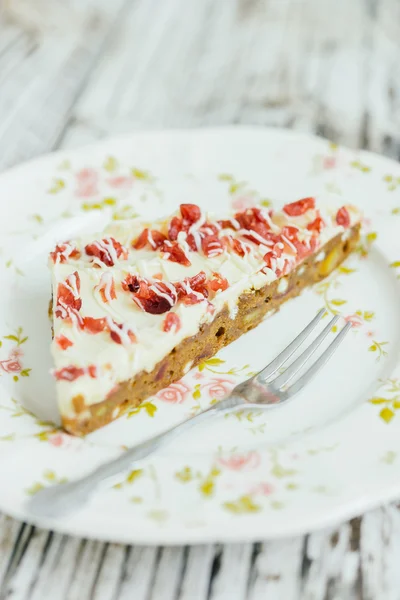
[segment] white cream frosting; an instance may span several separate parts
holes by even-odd
[[[225,249],[223,253],[207,258],[201,250],[201,239],[198,234],[199,227],[206,222],[215,222],[215,216],[202,214],[200,221],[191,226],[189,233],[193,233],[198,252],[191,251],[186,242],[186,234],[179,233],[178,241],[191,263],[189,267],[167,260],[160,251],[149,246],[140,250],[133,249],[132,245],[146,226],[153,230],[165,231],[170,218],[148,223],[138,219],[114,222],[101,233],[69,242],[68,250],[76,247],[82,255],[77,259],[68,257],[65,262],[49,260],[52,275],[53,297],[53,315],[56,310],[58,286],[68,280],[69,289],[81,298],[82,304],[78,314],[82,317],[107,318],[110,328],[115,327],[123,343],[115,343],[107,330],[93,335],[78,327],[75,321],[54,316],[54,338],[51,344],[56,370],[71,366],[85,369],[85,373],[73,381],[57,380],[57,392],[61,413],[67,417],[75,417],[75,411],[72,398],[82,395],[86,406],[101,402],[121,383],[144,371],[149,372],[184,339],[197,333],[201,324],[209,322],[227,305],[231,319],[236,315],[238,298],[244,291],[257,290],[278,278],[273,269],[265,267],[264,256],[271,248],[264,244],[258,245],[244,238],[242,229],[223,229],[218,236],[231,235],[245,243],[251,250],[243,257]],[[230,283],[225,291],[220,290],[208,299],[192,305],[186,305],[179,301],[170,309],[180,317],[181,328],[165,332],[162,327],[167,314],[148,314],[133,301],[131,292],[123,290],[121,284],[129,273],[151,280],[155,286],[160,273],[163,283],[181,281],[198,273],[203,270],[209,279],[217,272]],[[279,234],[284,225],[294,225],[299,228],[298,239],[308,241],[312,234],[306,228],[317,216],[317,209],[310,209],[302,216],[290,217],[282,211],[274,213],[271,217],[265,212],[272,231]],[[345,230],[335,222],[336,211],[320,210],[326,226],[317,237],[318,243],[315,252],[329,240]],[[108,267],[96,258],[85,253],[85,245],[94,243],[109,250],[115,266]],[[284,253],[275,268],[281,268],[284,258],[288,261],[285,274],[301,262],[296,255]],[[128,250],[127,258],[118,257],[112,244],[100,241],[112,237]],[[356,209],[347,206],[352,225],[361,219]],[[73,344],[65,349],[61,348],[56,339],[63,335]],[[70,275],[75,272],[79,273],[80,291],[78,292]],[[89,375],[89,365],[96,365],[96,378]],[[129,331],[134,334],[136,341],[132,342]],[[291,240],[283,240],[290,249]],[[211,315],[210,302],[216,310]],[[124,325],[121,330],[113,322]],[[117,297],[113,298],[112,284]]]

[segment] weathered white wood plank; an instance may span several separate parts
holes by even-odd
[[[154,577],[158,552],[157,548],[142,546],[142,547],[136,546],[127,548],[127,558],[123,569],[121,585],[119,591],[118,600],[131,600],[134,592],[134,600],[148,600],[149,598],[151,587]]]
[[[211,569],[215,548],[211,545],[205,546],[194,546],[188,548],[188,553],[187,560],[182,582],[179,596],[179,600],[207,600],[210,582]]]
[[[185,559],[185,547],[165,547],[162,548],[159,562],[153,576],[154,580],[149,600],[158,600],[162,598],[164,600],[176,600],[179,593]]]
[[[262,544],[261,550],[257,557],[254,567],[253,581],[249,595],[249,600],[262,600],[266,598],[276,599],[281,598],[287,600],[298,600],[301,583],[301,567],[303,554],[304,538],[298,537],[290,540],[279,541]]]
[[[361,542],[360,549],[362,569],[361,579],[363,600],[372,600],[377,598],[384,600],[398,600],[400,591],[400,572],[399,567],[400,545],[400,513],[398,508],[394,506],[388,506],[366,514],[363,518],[361,528]]]
[[[51,542],[47,551],[43,565],[41,567],[37,580],[32,593],[29,597],[30,600],[43,600],[47,598],[55,598],[64,599],[73,580],[84,542],[82,540],[58,534],[53,534]]]
[[[121,582],[121,578],[124,564],[124,560],[126,556],[126,546],[115,544],[108,544],[105,548],[105,554],[102,561],[100,572],[99,572],[93,589],[92,596],[93,600],[112,600],[118,597]]]
[[[81,546],[69,586],[66,592],[65,600],[75,600],[78,598],[90,598],[96,583],[97,576],[101,568],[106,548],[106,544],[99,542],[95,542],[91,540],[85,540]]]
[[[217,569],[212,581],[210,598],[213,600],[246,600],[249,578],[253,545],[251,544],[231,544],[222,547]]]
[[[28,41],[21,47],[10,46],[4,50],[1,59],[6,68],[2,70],[1,76],[2,92],[0,98],[0,137],[2,150],[0,154],[0,167],[3,168],[49,150],[55,145],[65,126],[72,106],[86,81],[92,66],[110,29],[123,4],[123,0],[115,0],[111,3],[102,0],[95,5],[85,3],[86,13],[82,15],[82,24],[76,30],[72,27],[62,35],[28,32]]]
[[[21,553],[18,566],[14,574],[7,582],[4,597],[14,600],[25,600],[25,598],[29,598],[34,588],[44,558],[45,552],[51,536],[49,532],[42,530],[35,530],[32,528],[25,544],[21,548]]]
[[[7,571],[11,566],[10,562],[12,558],[14,549],[15,551],[18,537],[21,533],[23,526],[21,523],[3,515],[0,515],[0,590],[2,589],[5,575]]]

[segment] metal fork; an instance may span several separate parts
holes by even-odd
[[[38,492],[28,503],[27,510],[37,516],[55,518],[69,514],[80,508],[101,488],[112,484],[137,461],[141,461],[180,434],[199,423],[222,414],[253,405],[267,409],[285,403],[302,389],[328,360],[335,351],[351,327],[351,323],[347,323],[316,361],[291,385],[287,385],[311,357],[335,325],[339,317],[335,315],[312,343],[280,374],[271,380],[270,378],[284,365],[315,328],[326,312],[322,308],[313,319],[289,345],[269,364],[257,374],[236,386],[229,396],[204,411],[160,434],[134,447],[115,459],[102,465],[89,474],[75,481],[46,488]]]

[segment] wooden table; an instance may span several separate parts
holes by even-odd
[[[210,126],[235,123],[280,126],[321,134],[341,144],[367,148],[399,158],[400,152],[400,4],[397,0],[52,0],[10,0],[4,2],[0,30],[0,167],[4,168],[56,148],[69,148],[119,132],[137,129]],[[334,599],[395,600],[400,598],[400,511],[393,505],[371,512],[338,528],[288,540],[267,543],[166,548],[131,547],[80,540],[40,530],[0,516],[0,598],[35,600],[59,599],[138,600],[181,600]]]

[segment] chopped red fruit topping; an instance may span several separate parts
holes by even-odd
[[[184,281],[175,283],[175,287],[178,295],[178,299],[187,305],[196,304],[205,300],[208,296],[209,292],[208,291],[206,272],[202,271],[195,276],[185,279]]]
[[[79,259],[80,255],[81,255],[79,250],[68,242],[64,242],[66,243],[56,245],[55,249],[50,254],[51,257],[54,263],[61,263],[61,264],[65,263],[70,259]]]
[[[57,291],[57,302],[55,312],[55,316],[64,319],[69,316],[69,309],[74,309],[78,311],[80,310],[82,303],[80,296],[80,278],[78,272],[76,271],[69,275],[64,282],[58,284]]]
[[[110,272],[104,272],[101,277],[99,285],[95,286],[95,290],[99,291],[103,302],[106,303],[110,302],[116,299],[115,283],[113,278]]]
[[[56,337],[55,340],[58,345],[62,350],[66,350],[68,347],[73,346],[73,342],[70,339],[63,335],[60,335]]]
[[[198,205],[192,204],[180,204],[180,211],[185,225],[187,224],[191,225],[199,220],[201,216],[201,211]]]
[[[92,378],[96,378],[98,373],[97,372],[97,366],[95,365],[90,365],[87,367],[87,371],[90,377]]]
[[[90,377],[95,378],[97,377],[97,367],[94,365],[90,365],[86,368],[78,367],[72,365],[70,366],[64,367],[54,371],[54,376],[58,381],[63,380],[71,382],[74,381],[80,377],[88,374]]]
[[[163,253],[163,257],[169,261],[178,263],[184,266],[190,266],[191,262],[180,245],[176,241],[172,242],[167,240],[163,245],[161,249]]]
[[[100,262],[107,266],[113,266],[119,258],[126,260],[128,256],[128,251],[118,241],[111,237],[105,238],[100,241],[96,241],[86,246],[85,250],[88,256],[93,256],[98,261],[92,260],[95,265]]]
[[[228,219],[224,220],[219,220],[218,222],[219,226],[223,229],[228,229],[239,230],[241,226],[240,225],[239,221],[233,218]]]
[[[164,276],[163,277],[163,273],[159,272],[161,273],[155,273],[153,276],[153,278],[161,281],[162,280]]]
[[[345,228],[349,227],[351,222],[349,213],[346,207],[342,206],[338,211],[336,215],[336,220],[337,224],[344,227]]]
[[[309,210],[315,208],[315,198],[311,197],[308,197],[303,199],[287,204],[283,207],[283,211],[290,216],[298,216],[302,215]]]
[[[178,235],[182,229],[182,221],[179,217],[175,216],[171,219],[171,220],[168,231],[168,237],[170,241],[174,241],[177,239]]]
[[[149,245],[154,250],[162,246],[165,240],[167,239],[165,235],[160,232],[156,230],[150,230],[146,228],[135,241],[132,245],[137,250],[141,249]]]
[[[83,318],[83,323],[82,327],[85,332],[92,334],[96,334],[101,332],[107,330],[107,318],[96,318],[88,316]]]
[[[324,221],[323,220],[320,216],[317,216],[312,222],[307,225],[307,230],[311,231],[315,231],[319,233],[320,233],[325,225]]]
[[[224,252],[223,244],[217,235],[212,235],[203,237],[201,243],[203,251],[207,258],[213,258],[220,255]]]
[[[160,281],[152,283],[135,275],[128,275],[126,279],[122,283],[123,289],[132,293],[134,302],[144,311],[151,314],[162,314],[170,310],[177,300],[177,293],[174,286]]]
[[[268,268],[273,269],[276,259],[276,255],[274,252],[270,251],[268,251],[264,256],[263,258]]]
[[[163,331],[166,332],[173,330],[173,333],[177,333],[181,327],[181,322],[180,318],[176,313],[170,312],[166,317],[163,324]]]
[[[209,287],[212,291],[216,292],[219,290],[223,291],[227,289],[229,286],[228,280],[218,273],[214,272],[213,275],[213,279],[209,281]]]
[[[238,255],[242,257],[243,257],[251,250],[249,245],[239,239],[234,238],[231,236],[225,236],[225,237],[221,239],[225,240],[226,239],[228,243],[234,252]]]
[[[107,321],[110,332],[111,339],[116,343],[125,345],[129,345],[136,342],[136,337],[133,331],[129,329],[126,325],[117,323],[113,319],[108,319]]]

